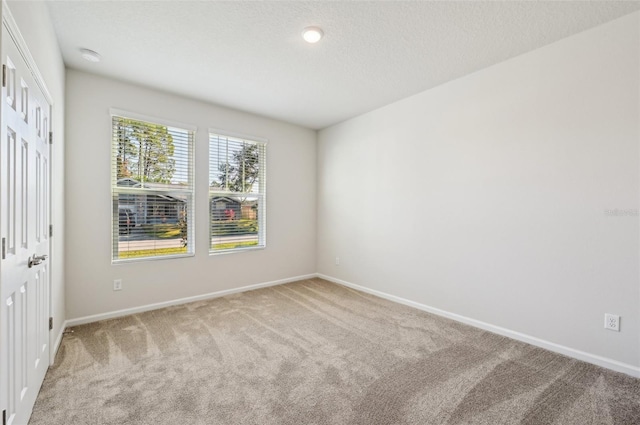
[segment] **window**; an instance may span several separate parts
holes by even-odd
[[[266,157],[266,142],[252,140],[209,132],[209,196],[211,253],[230,252],[265,247],[266,242],[265,223],[265,205],[266,183],[265,179]]]
[[[112,111],[112,257],[114,262],[139,259],[162,258],[190,255],[194,253],[193,211],[194,189],[193,164],[193,154],[195,129],[182,125],[170,125],[123,113]]]

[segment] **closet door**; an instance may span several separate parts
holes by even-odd
[[[35,401],[49,364],[49,308],[50,304],[49,255],[50,155],[49,132],[51,109],[9,32],[3,24],[2,33],[2,51],[3,79],[1,112],[0,153],[0,233],[2,244],[2,255],[0,262],[0,394],[4,418],[7,424],[27,424]]]

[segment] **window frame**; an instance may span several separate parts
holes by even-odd
[[[191,257],[195,256],[196,246],[195,218],[196,202],[195,144],[196,145],[197,126],[180,122],[132,112],[115,108],[109,108],[109,115],[111,128],[110,157],[111,239],[111,264],[120,264]],[[165,190],[138,188],[133,189],[126,186],[117,186],[118,176],[115,155],[117,151],[115,144],[114,123],[115,117],[143,122],[173,128],[187,132],[188,136],[187,141],[187,167],[186,172],[187,180],[190,184],[188,189],[182,189],[178,188]],[[187,249],[185,253],[162,255],[156,255],[127,258],[118,258],[118,250],[116,243],[119,239],[119,215],[118,196],[127,194],[148,195],[155,195],[159,194],[172,196],[172,194],[186,196],[187,226]]]
[[[259,146],[259,163],[261,166],[260,177],[258,181],[259,189],[257,193],[251,192],[234,192],[214,190],[211,186],[211,181],[208,181],[208,218],[209,256],[225,255],[243,252],[267,249],[267,218],[266,214],[267,196],[267,147],[269,140],[265,138],[255,136],[216,128],[208,128],[208,179],[211,180],[211,154],[212,136],[216,136],[224,138],[235,139],[255,144]],[[213,197],[216,196],[226,197],[231,196],[243,196],[242,195],[259,198],[257,213],[258,229],[258,243],[254,246],[249,246],[224,249],[213,249],[213,236],[212,211],[211,206]]]

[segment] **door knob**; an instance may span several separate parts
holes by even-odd
[[[29,257],[28,262],[28,267],[31,268],[35,265],[39,265],[42,261],[46,260],[47,256],[48,255],[44,255],[38,256],[34,254],[33,257]]]

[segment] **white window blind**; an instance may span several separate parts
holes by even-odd
[[[194,251],[193,213],[194,191],[193,163],[194,131],[186,129],[112,114],[112,257],[114,262],[128,260],[158,258],[192,255]]]
[[[209,132],[209,193],[211,253],[227,252],[266,247],[266,143]]]

